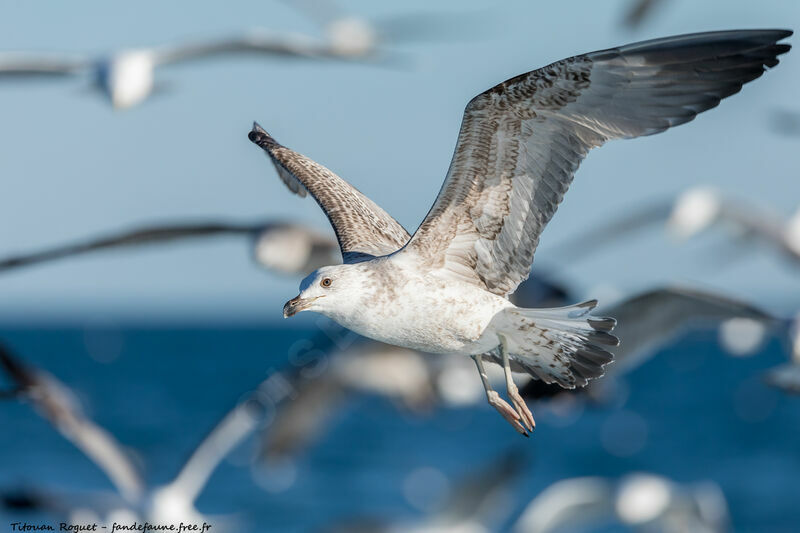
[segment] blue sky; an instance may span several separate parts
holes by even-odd
[[[252,121],[257,120],[280,141],[326,165],[362,190],[410,229],[416,227],[437,194],[449,162],[464,105],[474,95],[507,78],[571,55],[664,35],[716,29],[800,26],[800,3],[780,1],[745,2],[672,0],[636,33],[619,27],[625,1],[591,2],[462,1],[382,3],[363,0],[342,3],[353,12],[375,17],[427,10],[492,9],[496,35],[476,40],[411,44],[394,47],[412,60],[412,69],[252,58],[215,60],[165,68],[156,74],[166,90],[136,109],[118,112],[90,92],[85,81],[0,82],[0,255],[149,222],[204,218],[254,219],[271,216],[303,221],[328,231],[326,220],[313,202],[290,196],[267,161],[245,137]],[[612,143],[592,153],[580,169],[565,201],[544,235],[535,262],[589,296],[638,290],[662,283],[681,282],[721,289],[786,312],[796,305],[800,276],[775,256],[753,249],[752,256],[721,269],[709,263],[705,249],[714,239],[704,238],[676,247],[657,229],[583,261],[564,263],[555,252],[558,242],[628,208],[702,182],[789,213],[800,203],[800,183],[794,158],[800,139],[773,135],[769,128],[768,115],[778,109],[799,110],[800,60],[794,51],[783,57],[781,65],[692,123],[653,137]],[[51,317],[163,316],[184,317],[247,317],[278,321],[282,302],[296,294],[298,280],[265,273],[251,263],[246,241],[222,239],[85,257],[0,276],[0,317],[6,320]],[[317,28],[281,1],[174,4],[154,1],[111,3],[94,0],[77,4],[36,2],[0,2],[0,50],[97,52],[203,36],[224,35],[254,27],[313,33]]]

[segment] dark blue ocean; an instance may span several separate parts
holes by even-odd
[[[720,486],[728,503],[734,531],[787,532],[800,530],[800,397],[787,396],[762,384],[761,371],[786,361],[781,339],[773,337],[752,357],[735,359],[722,353],[713,330],[692,333],[623,378],[612,401],[603,405],[583,403],[559,417],[544,403],[531,404],[539,425],[530,440],[520,437],[489,407],[439,409],[421,417],[405,412],[386,400],[362,396],[345,403],[320,440],[297,457],[296,470],[286,479],[255,481],[248,464],[256,443],[252,438],[235,450],[213,475],[196,505],[203,514],[233,516],[241,531],[315,531],[346,517],[367,516],[391,520],[412,520],[443,495],[446,482],[423,483],[423,498],[408,498],[408,476],[414,472],[440,472],[451,484],[512,449],[523,457],[504,523],[506,530],[529,501],[552,482],[576,476],[619,476],[639,471],[661,474],[681,483],[711,480]],[[296,341],[314,332],[273,326],[217,327],[0,327],[0,339],[25,361],[48,371],[74,390],[88,414],[131,449],[151,485],[168,482],[199,441],[234,404],[272,372],[287,367],[287,355]],[[0,404],[0,490],[6,492],[26,488],[64,494],[111,489],[110,483],[98,469],[25,403],[8,399]],[[8,531],[10,522],[58,523],[54,517],[31,512],[5,512],[0,517],[0,531]]]

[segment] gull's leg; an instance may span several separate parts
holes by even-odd
[[[517,386],[513,381],[506,341],[504,336],[497,334],[501,342],[500,347],[507,388],[507,394],[522,421],[528,430],[532,432],[535,427],[535,422],[532,413],[523,399],[519,394]]]
[[[471,356],[475,362],[477,367],[484,387],[486,392],[488,403],[498,411],[518,432],[527,437],[528,433],[520,422],[520,416],[516,410],[504,400],[500,397],[498,393],[492,389],[483,365],[482,354]]]

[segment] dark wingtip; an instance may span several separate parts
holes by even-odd
[[[268,142],[275,142],[273,138],[256,122],[254,120],[252,130],[248,134],[248,139],[252,142],[260,146]]]

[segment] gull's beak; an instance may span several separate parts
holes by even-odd
[[[284,305],[283,310],[283,314],[284,318],[288,318],[293,316],[296,314],[309,308],[311,304],[317,298],[304,299],[298,296],[290,300]]]

